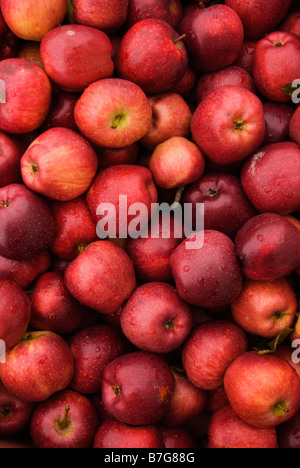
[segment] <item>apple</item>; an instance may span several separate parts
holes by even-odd
[[[300,411],[297,414],[287,421],[280,425],[277,429],[278,445],[280,449],[295,449],[300,447],[299,441],[300,419]]]
[[[17,56],[18,50],[20,43],[19,39],[15,35],[8,27],[0,10],[0,34],[1,46],[0,59],[3,60],[8,58],[12,58]]]
[[[119,421],[134,426],[157,424],[168,411],[175,388],[175,379],[168,365],[159,355],[138,350],[124,355],[114,360],[107,365],[103,373],[102,396],[103,402],[110,414]]]
[[[33,192],[27,186],[20,184],[11,184],[0,189],[0,255],[10,259],[19,261],[32,259],[36,255],[38,255],[48,249],[52,241],[54,234],[54,221],[50,210],[45,200]]]
[[[290,86],[295,80],[299,79],[300,73],[300,38],[294,34],[280,31],[275,31],[266,36],[258,42],[254,52],[253,75],[256,86],[262,95],[269,100],[277,102],[288,102],[291,100],[290,91]]]
[[[36,403],[47,399],[56,392],[64,389],[68,387],[72,379],[74,370],[74,365],[73,356],[68,345],[64,339],[59,335],[49,331],[29,331],[23,337],[19,343],[6,352],[6,362],[0,364],[0,379],[6,388],[22,400]]]
[[[20,434],[27,429],[33,413],[34,407],[34,403],[25,402],[21,400],[17,397],[8,391],[0,381],[0,436],[5,438],[14,436]]]
[[[196,73],[191,66],[188,65],[187,69],[183,77],[170,91],[178,94],[185,98],[188,98],[193,91],[195,85],[197,81],[197,75]]]
[[[170,264],[172,272],[176,285],[178,293],[182,300],[189,304],[206,308],[213,308],[225,306],[229,304],[239,296],[242,290],[243,280],[241,269],[237,258],[233,241],[227,236],[220,232],[212,230],[205,230],[203,234],[199,233],[191,235],[172,251],[170,258]],[[198,244],[204,235],[204,240],[202,248],[194,249],[190,248],[194,244]],[[190,244],[188,248],[186,244]]]
[[[39,0],[3,0],[1,3],[1,10],[4,18],[7,24],[14,34],[20,38],[26,40],[41,41],[45,34],[53,28],[59,25],[64,19],[67,12],[67,5],[65,0],[46,0],[43,2],[39,2]]]
[[[77,23],[93,27],[110,34],[117,31],[125,24],[127,17],[129,0],[72,0],[74,21]]]
[[[114,419],[102,422],[95,436],[93,447],[95,449],[109,449],[113,448],[120,449],[137,448],[148,449],[153,448],[155,449],[164,448],[163,438],[158,428],[154,425],[134,426],[128,425]]]
[[[40,129],[42,133],[51,128],[60,127],[68,128],[75,131],[78,131],[78,128],[76,124],[75,119],[74,112],[75,106],[80,96],[80,93],[76,93],[66,92],[56,88],[53,93],[50,111]]]
[[[52,30],[45,35],[41,42],[40,51],[42,60],[47,74],[52,81],[57,84],[59,88],[69,92],[81,92],[90,84],[98,80],[111,77],[114,70],[114,64],[112,60],[112,46],[108,37],[104,32],[92,27],[81,25],[63,25]]]
[[[297,332],[297,326],[295,326],[293,331],[290,336],[291,341],[291,345],[287,340],[287,342],[283,342],[283,343],[276,347],[275,354],[277,356],[287,361],[296,372],[300,379],[300,362],[298,362],[298,359],[294,359],[295,355],[294,357],[295,348],[292,344],[293,344],[294,336]],[[298,352],[297,349],[296,347],[296,351]]]
[[[280,27],[280,30],[283,31],[295,34],[299,36],[300,36],[300,11],[295,11],[286,16],[284,21],[283,22]]]
[[[31,61],[37,65],[45,71],[43,62],[41,57],[40,50],[40,42],[30,41],[21,41],[20,47],[18,48],[18,52],[17,56],[20,58],[26,59]]]
[[[63,259],[72,260],[78,256],[90,243],[97,240],[96,228],[96,224],[92,215],[88,208],[84,196],[79,197],[69,201],[54,201],[49,205],[54,219],[55,227],[54,237],[50,246],[51,251],[57,256]]]
[[[76,123],[83,135],[95,144],[99,146],[110,148],[122,148],[138,141],[148,133],[151,127],[152,115],[152,110],[145,93],[138,85],[127,80],[119,78],[109,78],[97,81],[87,87],[78,101],[75,107],[75,119]]]
[[[52,260],[50,252],[48,251],[43,252],[38,255],[34,255],[32,259],[20,261],[8,259],[0,255],[0,274],[15,281],[23,290],[27,290],[27,289],[40,274],[44,273],[49,270],[52,264]]]
[[[246,39],[259,39],[266,35],[272,31],[276,30],[277,27],[285,17],[292,2],[292,0],[269,0],[267,7],[262,1],[262,3],[255,0],[244,1],[236,0],[225,0],[225,4],[233,9],[239,16],[242,20]]]
[[[299,210],[300,206],[300,197],[298,188],[300,183],[300,146],[293,142],[286,141],[279,143],[265,146],[261,148],[246,161],[241,172],[241,180],[242,186],[247,196],[258,211],[262,213],[269,212],[284,215]]]
[[[101,392],[103,371],[107,364],[125,353],[129,351],[129,344],[119,328],[111,325],[101,324],[87,327],[82,327],[69,338],[68,343],[74,358],[74,375],[69,387],[73,390],[86,395],[97,394]]]
[[[24,134],[36,130],[44,121],[50,109],[52,93],[52,89],[50,81],[48,77],[40,67],[29,60],[21,58],[12,58],[0,61],[0,78],[4,87],[0,105],[0,128],[2,131],[14,134]]]
[[[188,138],[190,135],[190,126],[192,115],[191,110],[184,98],[176,92],[165,92],[165,93],[154,95],[148,97],[152,110],[152,126],[150,130],[140,141],[143,146],[153,151],[157,145],[162,143],[172,137],[176,136]]]
[[[286,103],[280,103],[268,101],[264,103],[263,102],[264,110],[266,131],[265,138],[263,142],[263,146],[287,141],[289,136],[289,128],[292,116],[294,112],[294,108],[290,104]]]
[[[207,409],[210,413],[214,413],[228,404],[228,400],[224,387],[224,385],[222,385],[217,388],[208,392],[208,396]]]
[[[247,221],[237,234],[235,240],[236,252],[242,264],[243,273],[248,279],[260,281],[272,281],[289,275],[300,265],[300,231],[290,222],[281,216],[273,213],[265,213],[256,216]]]
[[[90,187],[98,168],[98,162],[96,154],[89,142],[75,131],[66,128],[59,127],[48,130],[37,137],[28,148],[22,157],[21,162],[21,172],[24,183],[31,189],[36,192],[53,200],[62,201],[70,201],[82,195]]]
[[[45,401],[38,404],[34,410],[30,423],[30,435],[34,444],[35,448],[92,448],[94,438],[100,424],[98,415],[96,409],[89,399],[85,396],[70,390],[64,390],[53,395]]]
[[[190,308],[179,297],[175,287],[169,284],[160,282],[151,282],[138,287],[133,293],[122,309],[121,316],[121,327],[124,334],[130,342],[134,344],[138,349],[160,354],[172,352],[181,346],[185,341],[192,330],[193,322]]]
[[[249,72],[242,68],[235,65],[232,65],[210,73],[206,73],[201,76],[197,82],[196,91],[196,97],[197,103],[199,103],[208,96],[210,92],[212,92],[221,87],[230,85],[235,86],[239,86],[249,90],[256,95],[256,89],[253,78]]]
[[[29,324],[31,313],[31,304],[27,295],[15,281],[0,274],[0,338],[5,344],[6,350],[8,350],[17,344],[25,333]]]
[[[300,112],[299,110],[300,108],[297,108],[291,118],[288,131],[290,138],[294,141],[299,145],[300,145],[300,119]]]
[[[64,278],[66,286],[72,295],[82,304],[102,314],[111,314],[116,313],[127,299],[129,298],[136,286],[136,279],[133,265],[130,259],[124,250],[119,246],[109,241],[97,241],[92,243],[75,259],[70,263],[65,272]]]
[[[198,442],[195,436],[190,428],[185,426],[181,427],[166,427],[162,425],[159,425],[159,429],[162,434],[164,441],[164,445],[165,449],[193,449],[198,448]],[[169,459],[173,455],[169,454],[165,455],[165,459]]]
[[[253,70],[254,52],[256,46],[258,41],[256,40],[247,40],[245,39],[243,43],[242,48],[238,57],[234,64],[235,65],[244,69],[253,76],[252,75]]]
[[[248,449],[252,448],[261,449],[274,449],[278,448],[277,437],[277,433],[275,427],[265,428],[260,428],[252,426],[241,419],[233,410],[229,405],[227,405],[220,409],[213,414],[208,429],[208,440],[209,438],[208,448],[221,449],[225,448],[236,449]]]
[[[204,203],[204,223],[205,229],[211,229],[222,232],[233,239],[239,230],[244,224],[247,221],[257,214],[257,213],[242,189],[240,181],[238,177],[232,174],[224,172],[218,174],[209,172],[201,177],[198,181],[186,187],[183,196],[183,203],[191,203],[193,208],[193,230],[196,226],[197,204]]]
[[[99,169],[104,169],[111,166],[128,164],[134,166],[138,158],[139,150],[139,146],[138,142],[135,142],[130,145],[123,148],[112,148],[94,147],[98,158],[98,165]]]
[[[245,332],[237,324],[221,319],[205,322],[196,326],[187,340],[184,345],[182,353],[182,363],[188,379],[193,384],[198,388],[205,390],[214,390],[223,385],[224,374],[229,365],[239,356],[248,350],[248,343]]]
[[[187,49],[189,56],[189,64],[198,72],[203,73],[216,71],[233,64],[238,57],[244,40],[244,32],[242,22],[238,15],[232,9],[225,5],[214,5],[204,9],[201,8],[191,12],[184,17],[179,26],[178,30],[181,35],[185,34],[184,43]]]
[[[18,183],[22,181],[20,167],[20,161],[23,154],[24,150],[21,144],[13,137],[8,135],[0,130],[0,188],[14,183]]]
[[[284,360],[274,355],[260,355],[255,351],[249,351],[238,357],[227,369],[224,378],[224,386],[230,404],[234,412],[247,423],[256,427],[267,428],[271,428],[279,425],[291,418],[299,411],[300,403],[300,381],[298,376],[294,369]]]
[[[193,115],[191,123],[191,131],[193,139],[198,146],[211,161],[220,165],[224,165],[234,163],[245,159],[258,149],[262,143],[265,135],[264,111],[262,102],[257,96],[250,91],[241,87],[228,85],[230,86],[224,86],[210,93],[204,100],[200,102]]]
[[[176,29],[181,21],[183,14],[183,8],[180,0],[129,0],[129,7],[126,25],[128,29],[136,23],[140,21],[152,18],[153,19],[158,19],[166,22]]]
[[[117,56],[116,65],[116,69],[120,77],[126,80],[129,80],[138,85],[148,94],[156,94],[168,91],[182,79],[187,69],[188,63],[188,54],[179,34],[172,26],[164,21],[156,19],[146,19],[135,24],[123,35]]]
[[[298,309],[298,302],[296,294],[289,281],[285,278],[281,278],[274,281],[257,281],[249,280],[245,282],[242,292],[238,299],[231,304],[232,316],[235,322],[241,326],[248,333],[262,337],[269,338],[273,338],[280,334],[285,328],[292,328],[295,320]]]

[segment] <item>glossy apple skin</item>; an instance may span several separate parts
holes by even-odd
[[[213,414],[208,429],[208,448],[223,449],[223,448],[240,449],[258,448],[267,449],[274,449],[278,448],[276,428],[257,428],[247,423],[237,416],[230,406],[231,405],[227,405],[220,409]]]
[[[151,128],[152,114],[151,107],[146,95],[141,88],[134,83],[120,78],[108,78],[94,83],[87,87],[78,101],[75,107],[75,121],[83,135],[85,136],[96,145],[109,148],[122,148],[136,142],[146,135]],[[116,118],[121,120],[119,124],[115,122]],[[130,117],[129,121],[126,120]]]
[[[192,330],[193,322],[191,311],[189,307],[180,299],[175,287],[166,283],[156,282],[152,282],[140,286],[136,289],[123,307],[120,320],[122,330],[128,340],[141,350],[162,354],[174,351],[182,345]]]
[[[280,28],[281,31],[283,31],[295,34],[299,36],[300,36],[300,12],[298,11],[292,13],[286,17]]]
[[[173,250],[170,259],[170,264],[172,272],[178,292],[182,300],[192,305],[210,308],[214,308],[224,306],[229,304],[238,297],[241,292],[243,280],[240,266],[235,252],[234,245],[231,239],[223,233],[212,230],[204,230],[204,244],[201,249],[192,250],[186,248],[186,243],[191,241],[195,236],[197,241],[197,235],[192,235]]]
[[[298,301],[294,290],[289,282],[285,277],[274,281],[252,281],[248,280],[244,284],[243,290],[239,298],[231,304],[231,310],[234,321],[242,327],[246,331],[251,334],[267,338],[273,338],[286,328],[292,328],[295,320],[298,307]]]
[[[112,46],[108,37],[104,32],[92,27],[80,25],[64,25],[56,28],[45,35],[41,43],[40,51],[46,72],[50,79],[62,89],[69,92],[81,92],[90,84],[98,80],[111,77],[114,70],[114,64],[112,60]]]
[[[291,139],[299,145],[300,145],[300,113],[299,108],[297,108],[291,118],[289,128],[289,135]]]
[[[21,182],[20,161],[24,151],[24,149],[20,143],[17,140],[3,132],[0,131],[0,188],[13,183],[17,183]]]
[[[96,409],[89,399],[85,396],[70,390],[65,390],[55,394],[44,402],[39,403],[36,407],[33,413],[30,424],[30,435],[34,443],[35,448],[92,448],[94,437],[99,426],[99,418]],[[61,429],[58,424],[63,421],[66,407],[70,408],[68,414],[67,429]]]
[[[40,274],[45,273],[51,267],[52,261],[51,255],[49,251],[45,251],[29,260],[19,261],[8,259],[0,255],[0,274],[5,276],[13,280],[24,290],[26,290]]]
[[[250,158],[245,163],[241,173],[241,180],[242,186],[246,194],[254,206],[259,212],[274,213],[284,215],[297,211],[300,207],[300,197],[298,188],[300,183],[300,147],[296,143],[287,141],[263,147]]]
[[[193,226],[195,230],[196,208],[196,203],[204,203],[204,223],[205,229],[211,229],[222,232],[233,239],[243,224],[257,214],[256,211],[246,196],[241,186],[239,179],[234,174],[225,173],[215,174],[211,173],[203,176],[196,182],[186,187],[183,197],[183,203],[192,203],[193,207],[193,217],[194,219]]]
[[[16,282],[1,275],[0,276],[0,293],[1,297],[0,302],[0,339],[4,341],[7,350],[8,350],[17,344],[25,333],[29,324],[31,313],[31,304],[27,295]]]
[[[67,388],[72,379],[74,368],[73,356],[67,343],[61,336],[49,331],[27,332],[18,344],[6,352],[6,362],[0,365],[0,369],[1,381],[8,390],[24,401],[32,402],[36,403],[47,399],[56,392]]]
[[[43,122],[49,112],[52,94],[52,87],[49,79],[43,70],[37,65],[27,59],[19,58],[12,58],[1,61],[0,66],[0,79],[4,81],[5,89],[5,103],[1,104],[0,113],[0,128],[2,131],[14,134],[24,134],[36,130]]]
[[[70,201],[82,195],[89,188],[98,169],[98,160],[95,152],[88,141],[75,131],[66,128],[59,127],[48,130],[37,137],[22,156],[21,163],[21,172],[24,183],[34,191],[50,199],[60,201]]]
[[[73,0],[73,5],[74,9],[73,11],[74,19],[76,23],[94,27],[100,29],[100,30],[110,34],[117,31],[125,24],[128,12],[129,0]]]
[[[237,234],[235,240],[236,252],[242,264],[243,273],[249,280],[272,281],[289,275],[299,266],[300,260],[300,231],[291,223],[279,215],[272,213],[265,213],[254,217],[247,221]]]
[[[300,404],[300,381],[298,376],[294,369],[284,360],[274,355],[260,355],[255,351],[248,351],[239,357],[227,368],[224,379],[224,386],[230,405],[237,415],[247,423],[256,427],[267,428],[274,427],[290,419],[298,412]],[[277,403],[282,403],[285,411],[276,410]]]
[[[234,63],[234,65],[235,65],[242,68],[252,75],[253,68],[254,52],[256,45],[258,41],[256,40],[244,40],[241,51],[237,59]]]
[[[259,41],[255,49],[254,56],[253,71],[253,75],[256,86],[263,96],[269,100],[277,102],[288,102],[292,99],[289,95],[285,94],[282,88],[290,84],[300,76],[300,38],[293,34],[280,31],[275,31],[265,37]]]
[[[276,29],[279,24],[285,17],[292,2],[292,0],[270,0],[267,5],[263,2],[258,3],[254,0],[225,0],[225,4],[233,9],[240,17],[243,23],[246,39],[259,39],[272,31],[276,30]]]
[[[170,0],[172,1],[164,0],[130,0],[128,13],[127,20],[126,24],[128,29],[136,23],[140,21],[152,18],[153,19],[158,19],[166,22],[176,29],[181,21],[183,14],[183,8],[180,0]]]
[[[0,383],[0,437],[11,437],[20,434],[28,427],[34,408],[34,404],[27,402],[21,400],[6,389],[2,383]]]
[[[123,148],[118,148],[114,149],[112,148],[94,147],[98,158],[98,165],[99,169],[104,169],[111,166],[128,164],[131,165],[135,165],[138,157],[139,151],[139,146],[138,141],[130,145]]]
[[[57,26],[62,22],[67,12],[67,6],[65,0],[47,0],[41,3],[37,0],[19,0],[15,1],[5,0],[1,4],[1,10],[6,23],[16,36],[26,40],[41,41],[44,36],[48,31]]]
[[[64,276],[67,287],[72,295],[82,304],[103,314],[109,314],[116,313],[126,300],[129,298],[136,286],[136,280],[133,265],[130,259],[126,253],[122,248],[111,242],[107,241],[97,241],[90,244],[83,253],[73,260],[67,268]]]
[[[166,414],[171,402],[175,387],[175,380],[167,363],[159,356],[155,354],[141,351],[136,351],[125,355],[116,359],[107,365],[104,371],[103,375],[102,396],[103,402],[109,412],[113,417],[121,422],[135,426],[144,425],[155,424]]]
[[[191,128],[192,137],[195,142],[211,161],[220,165],[224,165],[234,163],[246,159],[262,144],[265,134],[264,112],[261,100],[254,94],[248,90],[237,86],[224,86],[211,93],[199,104],[192,117]]]
[[[70,388],[80,393],[87,395],[101,393],[103,371],[107,364],[130,350],[129,344],[126,339],[122,334],[119,328],[108,325],[99,324],[94,326],[86,327],[82,328],[72,335],[68,341],[72,353],[74,357],[74,373]]]
[[[163,436],[165,449],[187,449],[198,448],[198,442],[195,436],[190,428],[185,426],[181,427],[166,427],[160,424],[159,429]]]
[[[278,440],[278,445],[280,449],[293,449],[300,448],[299,438],[300,424],[300,413],[298,412],[295,416],[281,425],[277,428]]]
[[[263,142],[263,146],[287,141],[289,136],[289,130],[290,122],[294,112],[294,108],[289,104],[281,103],[277,103],[268,101],[263,104],[264,106],[265,117],[266,133],[265,138]]]
[[[125,449],[132,448],[140,448],[144,449],[155,448],[164,448],[164,444],[162,436],[159,430],[155,425],[151,425],[136,427],[128,425],[116,420],[103,421],[96,434],[94,441],[93,448],[98,449],[121,448]]]
[[[13,260],[29,260],[48,249],[52,241],[54,234],[54,221],[50,209],[44,200],[24,185],[20,184],[11,184],[0,189],[0,255]]]
[[[239,55],[244,39],[243,25],[238,15],[230,8],[224,5],[215,5],[208,8],[202,9],[197,9],[185,16],[179,26],[179,31],[181,35],[186,34],[184,41],[189,55],[191,65],[196,71],[201,73],[212,72],[233,64]],[[218,31],[217,36],[214,31]]]
[[[245,333],[237,324],[223,320],[215,320],[206,322],[196,326],[190,336],[185,343],[182,354],[182,361],[184,369],[189,380],[198,388],[205,390],[214,390],[223,385],[223,381],[224,373],[228,366],[239,356],[248,350],[248,342]]]

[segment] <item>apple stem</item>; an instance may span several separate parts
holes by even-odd
[[[182,35],[175,40],[174,43],[175,45],[177,43],[186,37],[186,34],[184,34]]]
[[[285,402],[283,401],[279,401],[273,408],[273,412],[275,415],[276,416],[280,417],[284,414],[285,414],[289,413],[289,409],[287,407]]]
[[[68,404],[65,408],[64,416],[63,419],[58,422],[59,427],[62,431],[68,428],[70,422],[68,416],[70,410],[70,406]]]
[[[178,187],[175,197],[175,199],[172,205],[172,208],[177,208],[180,203],[181,198],[184,191],[185,187],[183,184],[182,186]]]
[[[204,3],[205,2],[200,1],[199,3],[199,7],[202,9],[205,9],[206,7]]]

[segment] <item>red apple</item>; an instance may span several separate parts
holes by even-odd
[[[6,350],[8,350],[17,344],[21,339],[25,333],[29,324],[31,313],[31,304],[27,295],[16,282],[1,275],[0,276],[0,338],[5,344]]]
[[[138,287],[133,293],[122,309],[121,318],[121,327],[124,334],[130,342],[138,348],[142,350],[160,354],[164,353],[168,353],[177,349],[184,343],[191,331],[193,324],[192,316],[190,308],[180,299],[176,290],[173,286],[166,283],[156,282],[152,282]]]
[[[63,25],[52,30],[44,36],[40,48],[41,56],[46,72],[50,79],[62,89],[71,92],[81,92],[90,84],[98,80],[111,77],[114,70],[114,64],[112,60],[112,46],[108,37],[104,32],[92,27],[80,25]]]
[[[21,434],[28,428],[29,423],[31,419],[34,408],[34,404],[20,400],[20,399],[11,393],[0,382],[0,436],[5,438],[10,437]]]
[[[185,343],[182,354],[182,360],[183,366],[189,381],[202,390],[214,390],[223,385],[224,374],[228,366],[239,356],[248,350],[248,344],[246,335],[242,329],[236,324],[225,320],[213,320],[197,325]]]
[[[138,141],[148,133],[151,127],[152,111],[146,95],[141,88],[134,83],[120,78],[108,78],[96,82],[87,87],[78,101],[75,107],[75,121],[83,135],[85,136],[95,144],[99,146],[110,148],[122,148]]]
[[[277,214],[271,213],[265,213],[254,217],[247,221],[237,234],[235,240],[236,252],[242,264],[243,273],[249,280],[272,281],[289,275],[300,265],[300,231],[290,222]]]
[[[297,357],[295,360],[295,347],[293,341],[294,341],[294,337],[298,330],[297,323],[293,331],[291,335],[290,334],[291,343],[287,342],[283,342],[283,343],[276,347],[275,354],[277,356],[287,361],[296,372],[300,379],[300,362]],[[296,353],[298,358],[298,348],[296,348]]]
[[[125,24],[127,17],[129,0],[72,0],[73,8],[74,8],[73,13],[74,19],[76,23],[91,26],[110,34],[117,31]]]
[[[287,141],[263,147],[246,161],[241,173],[241,178],[242,186],[246,194],[252,203],[259,212],[270,212],[283,215],[291,213],[300,209],[300,195],[298,190],[300,182],[300,147],[296,143]]]
[[[130,28],[136,23],[140,21],[152,18],[153,19],[158,19],[169,23],[172,27],[177,28],[182,17],[183,13],[183,8],[180,0],[129,0],[129,7],[127,19],[127,27]]]
[[[282,424],[277,428],[278,445],[280,449],[293,449],[300,448],[299,440],[300,420],[300,411],[295,416],[290,419]]]
[[[212,390],[208,392],[208,398],[207,409],[210,413],[214,413],[228,404],[228,400],[224,387],[224,385],[222,385],[216,389]]]
[[[160,431],[155,425],[135,426],[128,425],[116,420],[110,420],[102,422],[95,436],[93,448],[96,449],[109,449],[113,448],[120,449],[137,448],[148,449],[153,448],[155,449],[164,448],[163,438]]]
[[[21,41],[20,46],[18,49],[18,55],[16,55],[20,58],[23,58],[31,61],[42,68],[45,71],[43,62],[41,57],[40,50],[40,42],[30,41],[25,40],[27,41]]]
[[[65,201],[73,200],[83,194],[90,186],[97,171],[98,165],[97,157],[91,145],[80,135],[72,130],[65,128],[58,127],[46,131],[36,138],[24,154],[21,160],[21,172],[25,184],[34,191],[54,200]]]
[[[6,132],[16,134],[24,134],[35,130],[40,127],[49,112],[52,94],[52,87],[49,79],[42,69],[31,61],[21,58],[12,58],[0,61],[0,78],[4,87],[0,107],[0,129]]]
[[[284,360],[274,355],[260,355],[255,351],[249,351],[238,357],[226,370],[224,381],[224,386],[230,404],[235,413],[247,423],[256,427],[267,428],[271,428],[283,423],[294,416],[299,411],[300,403],[300,381],[298,376],[294,369]]]
[[[188,67],[184,76],[183,77],[170,91],[178,94],[185,98],[189,97],[192,92],[197,81],[197,75],[195,71],[188,64]]]
[[[290,138],[294,141],[299,145],[300,145],[300,108],[298,107],[292,116],[290,121],[289,130],[289,134]]]
[[[158,95],[149,96],[149,101],[152,108],[152,126],[149,132],[141,140],[141,144],[148,149],[154,150],[156,146],[172,137],[177,136],[188,138],[190,134],[190,126],[192,115],[190,108],[183,97],[176,93],[172,92],[166,92]]]
[[[98,159],[98,165],[99,169],[104,169],[111,166],[128,164],[134,166],[137,160],[139,151],[139,147],[138,142],[135,142],[130,145],[123,148],[109,148],[97,147],[95,148]]]
[[[295,34],[299,36],[300,36],[300,11],[296,11],[287,15],[285,19],[281,25],[280,30],[283,31]]]
[[[256,40],[244,40],[240,53],[237,59],[233,64],[244,69],[249,73],[252,75],[253,68],[254,52],[256,45],[258,41]]]
[[[18,344],[6,352],[6,362],[0,365],[0,378],[5,387],[12,393],[24,401],[33,402],[39,402],[47,399],[56,392],[67,388],[73,378],[74,366],[73,356],[67,343],[61,336],[49,331],[36,331],[26,333]]]
[[[63,259],[72,260],[78,256],[85,248],[89,244],[97,239],[96,228],[96,224],[92,215],[88,208],[84,197],[81,196],[73,200],[64,202],[58,201],[53,201],[50,206],[53,215],[55,226],[55,233],[50,248],[55,255]]]
[[[237,416],[230,406],[231,405],[227,405],[220,409],[213,414],[210,422],[208,430],[209,448],[220,449],[226,448],[235,449],[248,449],[252,448],[261,449],[274,449],[278,448],[277,439],[277,434],[276,429],[272,427],[268,428],[257,428],[247,423]]]
[[[0,131],[0,188],[13,183],[18,183],[22,180],[21,176],[20,165],[20,161],[23,154],[24,150],[22,146],[17,140],[3,132]]]
[[[88,398],[78,393],[69,390],[65,390],[52,395],[47,401],[39,403],[34,410],[30,423],[30,435],[34,444],[35,448],[77,448],[92,448],[94,438],[99,426],[99,418],[96,410],[94,406]]]
[[[63,90],[54,89],[50,110],[40,130],[43,132],[51,128],[60,127],[68,128],[75,131],[79,131],[75,121],[74,111],[76,103],[80,96],[80,93],[74,93],[62,91]]]
[[[189,53],[190,65],[197,71],[203,73],[216,71],[233,64],[239,55],[244,39],[244,34],[242,22],[238,15],[230,8],[224,5],[215,5],[204,9],[200,8],[186,15],[179,26],[179,31],[181,35],[185,34],[184,42]]]
[[[294,112],[293,108],[290,104],[268,101],[263,104],[264,105],[264,109],[266,132],[264,141],[263,142],[263,146],[287,141],[289,134],[289,128],[290,122]]]
[[[263,105],[259,98],[254,94],[248,90],[241,87],[233,86],[224,86],[212,92],[202,101],[201,101],[193,115],[191,125],[192,136],[195,142],[211,161],[220,165],[224,165],[234,163],[246,159],[262,144],[265,134],[264,112]]]
[[[1,46],[0,59],[2,60],[15,57],[17,55],[20,43],[19,39],[15,35],[8,27],[0,10],[0,34]]]
[[[68,341],[72,353],[74,357],[74,373],[70,388],[75,391],[88,395],[101,393],[103,371],[107,364],[127,352],[129,348],[129,344],[123,335],[119,328],[108,325],[99,324],[92,326],[80,328],[77,332],[72,335]]]
[[[193,449],[198,448],[198,442],[195,436],[190,428],[185,426],[181,427],[166,427],[160,424],[159,428],[164,440],[164,445],[165,449]],[[172,457],[171,453],[167,454],[167,453],[163,455],[165,461],[170,460],[171,462]],[[189,457],[190,454],[187,454],[187,457]]]
[[[25,186],[21,184],[11,184],[0,189],[0,255],[13,260],[29,260],[48,249],[52,241],[54,234],[54,221],[50,210],[45,200]]]
[[[116,66],[117,71],[121,78],[132,81],[138,85],[148,94],[156,94],[168,91],[182,79],[187,69],[188,63],[188,55],[180,36],[171,25],[163,21],[156,19],[148,19],[140,21],[132,26],[123,36],[121,42],[118,52]]]
[[[0,274],[5,276],[13,280],[24,290],[28,288],[39,275],[48,271],[52,263],[51,255],[49,251],[45,251],[29,260],[20,261],[8,259],[0,255]]]
[[[292,2],[292,0],[269,0],[267,5],[263,2],[258,2],[255,0],[244,1],[238,0],[225,0],[225,4],[233,9],[239,16],[242,20],[246,39],[259,39],[272,31],[276,30],[276,29],[279,24],[285,17]]]
[[[1,3],[1,10],[6,23],[16,36],[26,40],[41,41],[44,36],[48,31],[57,26],[63,21],[67,11],[67,5],[65,0],[46,0],[42,2],[38,0],[3,0]]]
[[[267,338],[274,338],[282,331],[287,328],[292,328],[295,320],[298,309],[298,301],[294,290],[289,282],[285,277],[274,281],[253,281],[249,280],[245,282],[242,292],[238,299],[231,304],[232,316],[235,322],[241,326],[245,331],[251,334]]]
[[[136,282],[134,269],[131,260],[123,249],[110,241],[98,241],[90,244],[85,251],[70,263],[65,272],[65,278],[66,286],[74,297],[81,303],[103,314],[109,314],[116,313],[126,300],[129,298],[136,286]]]

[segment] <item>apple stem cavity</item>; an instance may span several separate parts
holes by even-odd
[[[170,330],[174,328],[174,320],[172,319],[168,319],[165,323],[165,325],[164,323],[166,329]]]
[[[70,422],[68,415],[69,416],[70,407],[68,404],[65,408],[65,410],[63,418],[56,421],[56,425],[59,430],[60,431],[64,431],[69,428]]]
[[[274,405],[273,410],[273,414],[278,417],[280,417],[284,415],[285,414],[289,413],[289,409],[287,407],[285,402],[283,401],[281,401]]]
[[[278,43],[277,41],[274,45],[274,47],[278,48],[284,46],[284,43],[280,41]]]
[[[2,408],[0,412],[2,417],[5,419],[6,418],[12,414],[12,412],[10,408],[5,407],[3,408]]]
[[[111,128],[113,129],[117,129],[120,125],[124,119],[124,115],[122,114],[118,114],[113,118]]]

